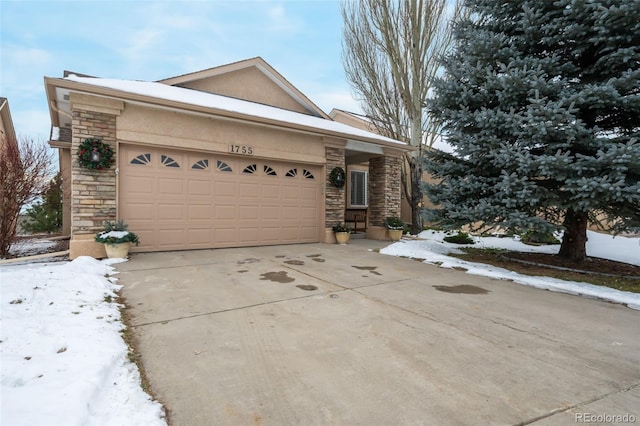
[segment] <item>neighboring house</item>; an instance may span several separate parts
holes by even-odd
[[[10,111],[8,99],[0,96],[0,150],[4,145],[6,143],[17,143],[15,131]]]
[[[103,246],[93,241],[95,233],[103,229],[104,220],[124,219],[142,241],[136,251],[155,251],[321,242],[334,242],[331,226],[344,221],[347,207],[346,187],[337,187],[330,182],[331,171],[337,167],[349,170],[352,165],[367,169],[368,187],[366,191],[368,220],[367,237],[385,239],[384,217],[400,214],[400,167],[402,154],[412,148],[400,142],[334,121],[260,57],[153,82],[104,79],[66,73],[64,78],[44,78],[55,138],[49,143],[60,150],[60,162],[68,197],[65,205],[65,226],[71,233],[71,259],[81,255],[104,256]],[[117,163],[111,169],[96,171],[80,167],[77,156],[78,146],[88,138],[100,138],[116,152]]]

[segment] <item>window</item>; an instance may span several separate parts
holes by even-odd
[[[178,168],[180,167],[178,163],[172,158],[168,156],[164,155],[161,155],[161,163],[167,167],[171,167]]]
[[[350,173],[350,207],[368,207],[368,195],[367,191],[368,181],[368,172],[359,170],[352,170]]]
[[[192,165],[192,169],[199,170],[204,170],[208,169],[209,165],[209,163],[208,159],[204,159],[196,162]]]
[[[265,174],[271,176],[277,176],[277,174],[275,170],[269,166],[268,165],[264,165],[263,168]]]
[[[141,154],[136,157],[130,161],[130,164],[141,165],[145,165],[150,163],[151,159],[151,154],[149,153],[145,153],[147,154]]]
[[[225,162],[217,159],[216,166],[219,171],[226,172],[232,172],[232,170],[230,166]]]

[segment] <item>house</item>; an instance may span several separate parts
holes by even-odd
[[[353,112],[337,109],[333,109],[328,115],[336,121],[355,127],[372,132],[378,133],[376,127],[368,117]],[[400,218],[407,223],[411,223],[412,219],[412,213],[410,204],[407,198],[410,191],[410,187],[405,190],[401,191],[401,199]],[[363,165],[351,165],[347,173],[352,174],[366,173],[367,167],[366,163]],[[423,170],[422,177],[422,181],[428,183],[433,183],[435,182],[431,175],[427,172]],[[434,208],[435,206],[425,194],[421,205],[427,208]],[[406,160],[401,163],[403,172],[404,173],[409,170],[409,165]],[[365,174],[364,177],[366,180],[367,175]],[[408,183],[410,186],[410,179]],[[366,186],[366,182],[363,184]]]
[[[0,96],[0,149],[2,149],[6,143],[17,143],[15,131],[10,111],[8,99]]]
[[[345,220],[347,209],[346,189],[353,185],[348,176],[344,186],[333,178],[352,165],[368,168],[368,187],[359,189],[367,194],[367,237],[385,240],[384,218],[400,214],[400,166],[402,154],[412,148],[401,142],[334,121],[266,62],[258,57],[155,82],[103,79],[66,72],[63,78],[45,77],[45,85],[54,133],[49,145],[59,149],[65,189],[64,227],[70,234],[71,259],[84,254],[103,258],[103,247],[93,241],[95,233],[103,229],[104,221],[122,219],[140,236],[141,244],[134,251],[155,251],[321,242],[334,242],[332,226]],[[98,139],[109,146],[117,161],[113,166],[99,171],[82,167],[78,157],[78,147],[89,139]]]

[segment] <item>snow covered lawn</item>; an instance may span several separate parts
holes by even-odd
[[[451,253],[461,253],[459,248],[464,246],[448,243],[442,239],[447,235],[443,232],[431,231],[425,231],[419,234],[419,240],[404,239],[381,250],[382,254],[423,259],[425,263],[436,264],[445,268],[451,268],[458,267],[466,269],[467,273],[502,279],[508,279],[520,284],[526,285],[548,290],[591,297],[624,304],[631,308],[640,310],[640,294],[621,291],[610,288],[578,282],[567,281],[546,277],[539,277],[524,275],[501,268],[490,265],[469,262],[447,255]],[[588,231],[587,255],[628,263],[640,266],[640,238],[613,237]],[[559,245],[543,246],[529,246],[514,238],[474,237],[476,243],[471,247],[505,249],[515,251],[527,252],[558,253]]]
[[[99,261],[89,257],[80,257],[71,262],[40,264],[0,265],[0,322],[1,404],[0,425],[166,425],[163,408],[141,389],[139,373],[136,366],[127,360],[128,349],[120,334],[123,326],[120,320],[119,306],[114,302],[119,286],[115,284],[116,279],[105,277],[115,272],[108,261]]]

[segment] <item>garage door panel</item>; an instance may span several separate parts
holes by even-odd
[[[242,197],[249,197],[253,199],[259,197],[260,193],[260,185],[257,183],[243,183],[238,184],[238,191],[236,195]],[[244,177],[245,179],[248,177]]]
[[[212,195],[211,185],[211,181],[199,180],[188,180],[188,194],[192,196],[207,196],[207,197]]]
[[[148,251],[199,248],[232,247],[302,242],[319,242],[322,210],[321,182],[303,176],[321,176],[321,168],[274,161],[267,162],[239,160],[221,155],[191,153],[130,145],[122,145],[120,161],[119,190],[119,214],[140,236],[142,243],[136,251]],[[249,164],[251,173],[242,173]],[[143,164],[129,164],[135,159]],[[293,170],[297,171],[291,176],[286,175]]]
[[[244,226],[240,227],[237,231],[238,238],[238,242],[244,244],[252,243],[256,241],[256,236],[259,232],[259,228],[257,225],[253,226]]]
[[[215,205],[214,210],[214,216],[216,220],[226,220],[224,219],[234,220],[237,216],[237,212],[238,208],[234,205]]]
[[[129,191],[131,195],[138,194],[136,195],[149,196],[154,192],[155,179],[152,177],[134,175],[129,177],[128,178],[128,185]]]
[[[199,221],[202,220],[209,222],[211,218],[211,208],[210,204],[203,204],[201,205],[191,204],[187,206],[188,214],[188,220],[195,220]]]
[[[208,228],[203,228],[201,229],[190,229],[187,233],[188,239],[188,243],[191,245],[207,246],[207,245],[211,240],[212,236],[211,235],[211,230]]]
[[[185,191],[184,182],[178,178],[172,178],[162,177],[158,179],[158,193],[161,195],[172,195],[183,194]]]
[[[178,221],[183,220],[186,216],[186,207],[184,204],[166,203],[158,203],[158,219],[162,221],[170,220],[171,221]]]
[[[213,237],[216,243],[220,245],[227,245],[234,244],[236,240],[237,228],[235,227],[224,228],[222,227],[216,227],[213,234]]]
[[[130,217],[127,221],[130,225],[133,223],[133,220],[144,221],[151,221],[155,219],[154,213],[155,211],[155,203],[151,202],[146,203],[142,202],[143,203],[129,203],[127,206],[127,210]]]
[[[217,181],[214,183],[215,187],[215,195],[219,197],[226,196],[235,197],[237,193],[237,183],[235,182]]]
[[[270,199],[279,200],[280,196],[280,188],[276,185],[278,184],[266,184],[262,185],[262,198],[265,199]]]

